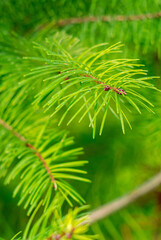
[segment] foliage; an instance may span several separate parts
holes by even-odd
[[[102,116],[99,134],[102,134],[108,110],[109,108],[116,117],[120,119],[123,132],[125,134],[124,120],[126,120],[131,129],[131,126],[125,112],[130,112],[129,106],[133,106],[140,114],[141,112],[139,105],[144,107],[150,111],[152,111],[149,106],[154,106],[140,92],[145,88],[156,90],[155,86],[150,81],[153,77],[146,77],[147,71],[138,68],[142,65],[131,59],[114,59],[110,60],[109,55],[120,51],[121,44],[118,43],[109,47],[107,43],[100,44],[87,49],[82,50],[78,44],[78,40],[62,33],[49,38],[42,44],[36,43],[35,48],[39,50],[34,54],[32,51],[32,57],[26,56],[30,49],[34,49],[30,44],[24,53],[18,49],[18,63],[14,62],[14,68],[11,74],[11,82],[15,71],[15,66],[17,63],[23,80],[18,79],[20,86],[25,86],[25,89],[36,89],[38,84],[41,88],[37,94],[34,102],[37,106],[41,103],[46,112],[50,109],[50,117],[54,117],[57,112],[63,110],[63,114],[59,121],[58,126],[62,123],[69,113],[71,118],[68,118],[67,125],[69,125],[76,117],[80,116],[78,122],[80,123],[88,114],[89,120],[89,127],[93,127],[93,137],[95,137],[97,117]],[[8,56],[5,49],[3,56]],[[4,67],[4,73],[9,70]],[[26,46],[26,41],[21,43]],[[30,69],[31,61],[33,67]],[[74,109],[71,115],[70,112]],[[23,56],[24,60],[21,59]]]
[[[19,0],[15,2],[2,0],[0,4],[1,25],[0,30],[0,163],[0,176],[4,178],[5,184],[10,184],[19,206],[22,204],[27,211],[27,223],[23,224],[22,234],[17,234],[11,239],[73,239],[78,240],[107,239],[151,239],[159,230],[152,225],[147,233],[144,229],[144,224],[140,223],[147,221],[146,216],[155,217],[153,206],[148,203],[144,207],[134,206],[117,214],[90,228],[88,222],[90,217],[85,203],[85,199],[94,207],[112,199],[128,191],[160,169],[160,161],[157,144],[161,142],[159,129],[160,115],[157,121],[150,113],[159,112],[155,107],[160,100],[157,87],[158,81],[154,81],[154,76],[161,72],[157,67],[160,62],[160,19],[146,19],[142,21],[128,21],[104,22],[98,21],[91,23],[57,25],[58,20],[89,15],[99,16],[108,15],[112,16],[121,15],[125,16],[159,12],[161,5],[159,0],[151,2],[147,0],[131,2],[113,0],[109,2],[95,0],[91,2],[87,1],[79,2],[62,0],[58,1],[53,0],[29,1],[23,2]],[[84,146],[86,155],[82,158],[90,159],[90,165],[86,167],[89,177],[92,181],[92,185],[85,184],[91,181],[82,175],[87,174],[82,168],[88,162],[79,157],[83,154],[83,148],[78,146]],[[71,131],[76,136],[76,147],[73,148],[74,140],[65,128]],[[94,141],[88,131],[87,126],[92,128]],[[125,121],[131,129],[133,125],[135,131],[130,131],[126,128]],[[155,161],[150,160],[155,148]],[[5,224],[5,217],[2,212],[1,221]],[[123,133],[127,132],[126,136],[122,135],[120,128],[120,122]],[[148,130],[154,136],[149,138]],[[101,136],[98,141],[97,130]],[[159,201],[159,192],[155,201]],[[7,237],[11,237],[11,233],[6,233]],[[137,115],[143,112],[142,117]],[[145,171],[144,166],[150,169]],[[15,228],[12,235],[16,233]]]

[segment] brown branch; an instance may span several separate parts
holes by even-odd
[[[93,210],[89,215],[89,216],[88,220],[82,222],[80,225],[90,224],[90,225],[113,214],[118,211],[125,207],[126,207],[140,198],[144,196],[152,191],[161,185],[161,172],[160,172],[150,179],[146,181],[141,185],[134,190],[127,194],[113,201],[102,206],[97,209]],[[49,238],[46,240],[53,240],[51,239],[60,240],[64,234],[64,233],[61,234],[53,235]],[[75,229],[74,228],[71,235],[71,233],[67,236],[71,237],[73,233]]]
[[[53,182],[53,187],[56,188],[56,182],[46,162],[45,163],[45,159],[42,156],[34,146],[27,142],[27,139],[26,139],[17,132],[9,125],[4,121],[1,118],[0,121],[0,125],[1,125],[6,129],[8,130],[21,141],[25,143],[25,146],[33,150],[35,155],[38,157],[43,164],[46,170],[50,177],[52,184]]]
[[[120,95],[125,95],[127,94],[123,89],[110,86],[107,85],[102,82],[98,79],[91,75],[89,75],[85,74],[81,76],[86,77],[92,78],[95,83],[100,84],[103,86],[104,86],[104,91],[108,91],[111,90],[115,92]],[[69,80],[70,78],[71,77],[67,77],[63,80]],[[63,72],[59,71],[58,74],[60,74]],[[67,83],[70,83],[70,81],[67,81]]]
[[[109,216],[125,207],[134,202],[145,195],[149,193],[161,185],[161,172],[160,172],[153,177],[128,194],[121,197],[111,202],[106,204],[91,212],[90,217],[88,223],[91,224],[92,224],[104,218]]]
[[[90,225],[113,214],[118,211],[126,207],[140,198],[146,195],[154,190],[161,185],[161,172],[160,172],[150,179],[146,181],[141,185],[136,188],[136,189],[125,195],[117,199],[113,200],[113,201],[102,206],[92,211],[89,215],[89,219],[79,224],[81,225],[90,224]],[[53,239],[58,240],[62,238],[63,235],[64,237],[64,233],[61,234],[53,235],[46,240],[51,240]],[[70,240],[70,238],[75,230],[74,228],[73,231],[68,235]]]
[[[66,19],[59,20],[54,24],[57,26],[65,26],[71,24],[79,24],[87,22],[95,22],[99,21],[106,22],[119,21],[117,22],[128,21],[140,21],[150,19],[154,19],[161,18],[161,12],[156,12],[158,13],[149,13],[137,15],[131,15],[127,16],[123,15],[111,16],[104,16],[100,17],[96,16],[90,16],[78,17]]]
[[[31,149],[34,150],[34,151],[36,155],[42,162],[45,168],[48,173],[49,177],[50,175],[51,181],[53,183],[54,189],[56,187],[55,180],[46,162],[45,161],[45,160],[35,147],[28,143],[27,142],[26,146]]]

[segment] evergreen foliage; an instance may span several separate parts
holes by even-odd
[[[128,211],[124,210],[117,219],[106,219],[101,228],[97,223],[89,232],[89,212],[84,198],[88,199],[95,187],[93,207],[109,199],[110,188],[106,194],[103,189],[107,188],[113,180],[112,174],[107,176],[106,167],[101,169],[95,161],[92,174],[89,168],[92,180],[92,186],[87,194],[84,193],[88,187],[84,187],[83,182],[88,185],[90,181],[84,174],[88,173],[83,168],[89,161],[84,160],[82,147],[73,147],[74,140],[65,128],[71,129],[70,125],[82,128],[82,122],[86,125],[92,128],[93,138],[108,132],[113,136],[116,152],[110,145],[111,153],[118,155],[117,164],[109,163],[108,173],[115,171],[115,165],[119,166],[119,158],[118,150],[122,140],[128,146],[128,142],[119,131],[118,122],[121,126],[122,132],[125,133],[126,123],[131,128],[139,123],[152,129],[153,138],[160,142],[160,133],[159,129],[160,117],[156,120],[151,114],[156,112],[160,116],[160,110],[154,109],[154,104],[159,107],[160,94],[154,76],[160,72],[154,68],[153,55],[157,60],[156,66],[160,60],[161,52],[161,34],[160,30],[161,22],[159,18],[129,21],[111,20],[107,22],[96,21],[77,24],[60,24],[61,20],[73,17],[96,16],[101,19],[103,15],[116,16],[122,16],[159,13],[161,2],[157,0],[152,3],[147,0],[131,2],[113,0],[108,4],[104,1],[83,1],[77,2],[70,0],[50,1],[46,0],[36,1],[31,0],[24,2],[18,0],[14,3],[10,0],[1,0],[0,5],[0,11],[2,26],[0,26],[0,146],[0,177],[4,178],[4,183],[13,185],[13,195],[18,201],[18,205],[22,204],[28,216],[27,223],[22,232],[15,235],[12,239],[40,239],[58,240],[73,239],[77,240],[108,239],[128,239],[127,227],[123,237],[118,229],[121,221],[125,221],[135,233],[131,239],[151,239],[152,233],[146,234]],[[119,182],[112,191],[111,196],[116,196],[118,192],[123,193],[124,186],[132,174],[133,170],[139,166],[139,160],[136,160],[137,166],[127,163],[127,157],[123,163],[122,169],[116,171],[117,178],[113,181]],[[147,139],[141,146],[144,150],[152,151],[151,138]],[[154,147],[157,157],[154,167],[158,167],[159,162],[157,145],[155,142]],[[101,176],[98,171],[102,171],[102,183],[97,184],[98,180],[94,175]],[[127,130],[128,134],[132,134],[137,139],[137,129],[134,133]],[[145,156],[141,164],[148,163],[149,158]],[[131,179],[126,189],[129,190],[133,184]],[[147,136],[147,130],[138,132]],[[136,207],[133,212],[137,213],[141,210]],[[150,124],[145,119],[154,119]],[[143,113],[143,117],[136,115]],[[116,141],[118,134],[120,141]],[[138,175],[142,168],[137,171]],[[148,60],[151,53],[152,58]],[[149,67],[150,75],[147,70]]]

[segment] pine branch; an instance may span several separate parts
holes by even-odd
[[[29,143],[27,143],[27,139],[26,139],[17,132],[9,125],[4,121],[1,118],[0,120],[0,124],[5,128],[13,133],[13,135],[15,135],[20,141],[25,142],[25,146],[33,150],[35,155],[38,157],[43,164],[46,170],[50,177],[52,184],[53,182],[53,186],[56,190],[56,182],[47,164],[45,160],[35,147],[33,146]]]
[[[97,209],[92,211],[90,215],[89,222],[91,224],[92,224],[102,219],[111,215],[125,207],[126,207],[140,198],[144,196],[152,191],[161,185],[161,172],[160,172],[146,182],[145,182],[137,188],[129,193],[113,201],[102,206]]]
[[[34,105],[38,107],[44,107],[45,111],[50,117],[54,117],[59,112],[61,116],[58,125],[61,125],[70,115],[67,125],[71,124],[76,118],[80,124],[87,116],[89,119],[89,126],[93,130],[93,139],[99,126],[99,134],[102,134],[109,111],[120,120],[122,130],[125,134],[125,122],[132,128],[129,118],[131,107],[140,114],[145,107],[148,111],[153,112],[151,108],[153,105],[148,99],[144,97],[144,89],[157,90],[151,81],[154,77],[147,77],[147,71],[137,68],[143,65],[134,62],[132,59],[119,59],[109,60],[109,54],[120,52],[121,43],[117,43],[111,46],[107,47],[107,43],[98,44],[87,49],[82,49],[78,40],[66,34],[63,33],[54,35],[54,41],[49,37],[45,42],[35,43],[34,48],[32,41],[26,49],[26,42],[22,41],[26,52],[21,49],[17,51],[20,61],[18,71],[21,69],[22,75],[18,77],[17,81],[19,82],[18,87],[21,86],[25,87],[29,93],[35,95]],[[12,74],[16,75],[14,67],[9,78],[12,82]],[[8,67],[4,66],[4,73],[8,74]],[[41,89],[37,89],[37,85],[41,85]],[[3,56],[7,56],[4,50]]]
[[[71,206],[73,206],[72,199],[81,205],[85,200],[73,188],[66,180],[73,180],[89,182],[89,179],[79,176],[87,172],[80,169],[78,169],[88,162],[86,161],[76,160],[78,155],[82,154],[82,148],[68,149],[74,142],[72,137],[67,137],[67,132],[58,130],[53,127],[54,121],[48,119],[41,111],[35,111],[30,102],[24,89],[19,89],[17,92],[12,89],[1,94],[0,99],[1,103],[0,114],[0,136],[1,146],[0,169],[0,177],[5,177],[5,183],[9,184],[14,178],[19,177],[19,182],[14,191],[13,196],[15,196],[20,193],[20,199],[18,205],[25,201],[24,208],[28,208],[27,214],[30,215],[41,200],[43,201],[44,212],[47,209],[56,193],[53,192],[53,184],[58,193],[64,197]],[[24,100],[22,96],[25,96]]]
[[[41,126],[37,131],[39,144],[35,145],[36,131],[31,142],[32,137],[28,134],[26,138],[22,130],[18,128],[18,134],[14,129],[16,129],[15,125],[24,120],[24,116],[17,119],[23,108],[23,103],[22,96],[27,94],[36,95],[35,103],[39,108],[40,112],[43,104],[46,111],[52,110],[48,113],[52,116],[62,108],[67,106],[67,110],[63,111],[63,115],[60,121],[61,123],[69,110],[80,100],[82,105],[76,111],[73,116],[69,121],[69,124],[80,112],[80,110],[85,110],[83,114],[80,118],[80,122],[88,112],[89,113],[93,109],[90,121],[91,126],[96,126],[96,119],[102,109],[103,111],[103,117],[100,132],[102,131],[107,113],[111,99],[115,105],[117,113],[120,118],[123,131],[124,132],[123,116],[130,125],[128,120],[122,109],[128,102],[140,113],[139,107],[133,100],[141,99],[141,101],[153,106],[149,101],[138,93],[133,90],[136,88],[148,88],[154,91],[155,87],[152,84],[147,82],[150,78],[139,76],[146,75],[145,71],[135,68],[135,66],[140,66],[129,59],[107,60],[106,54],[119,51],[119,43],[107,48],[106,43],[95,46],[89,49],[70,54],[70,49],[68,52],[68,43],[65,47],[55,40],[53,44],[50,40],[45,43],[37,44],[37,48],[41,53],[35,56],[28,57],[28,63],[24,60],[20,61],[19,73],[22,68],[22,75],[19,75],[17,81],[20,81],[20,85],[18,85],[19,93],[18,97],[13,95],[9,100],[7,92],[2,102],[5,106],[2,113],[0,124],[11,132],[20,140],[26,143],[23,149],[14,155],[13,159],[17,158],[22,155],[21,160],[8,176],[8,184],[16,175],[21,174],[22,182],[17,187],[15,192],[17,193],[23,184],[20,204],[25,198],[26,202],[25,206],[31,205],[29,215],[36,206],[36,209],[32,215],[31,220],[41,204],[45,202],[45,211],[49,206],[49,202],[52,196],[52,188],[50,180],[56,181],[60,192],[69,203],[68,195],[80,203],[84,202],[63,179],[71,179],[89,181],[76,175],[70,175],[70,172],[81,173],[86,173],[78,169],[74,169],[75,166],[81,166],[85,163],[71,162],[66,162],[66,156],[71,157],[80,151],[69,150],[60,152],[64,138],[56,140],[56,148],[53,144],[53,132],[48,133],[42,138],[40,131],[42,131]],[[128,203],[124,203],[124,197],[121,203],[120,208],[116,206],[115,200],[114,207],[119,210]],[[22,105],[17,113],[14,108],[21,100]],[[30,187],[29,179],[32,175],[34,179],[34,184]],[[33,151],[29,153],[30,155],[25,156],[25,147]],[[6,84],[13,76],[7,73]],[[45,132],[45,119],[41,119],[42,115],[40,117]],[[97,209],[95,219],[98,218],[100,210]],[[26,66],[30,67],[32,65],[32,71],[26,70]],[[6,150],[5,145],[2,157],[5,156]],[[62,157],[65,162],[54,163],[58,160],[62,162]],[[42,170],[41,161],[46,169]],[[53,206],[51,203],[51,212],[53,215]],[[10,154],[16,149],[14,145]],[[50,173],[54,175],[55,179],[50,177]],[[4,161],[5,168],[9,164]],[[74,40],[70,38],[69,45]],[[41,220],[46,222],[46,216]],[[31,125],[27,123],[26,129]],[[30,139],[31,144],[25,139]],[[21,77],[25,72],[25,78]],[[143,103],[147,109],[150,108]],[[44,194],[46,200],[42,199]],[[37,90],[38,85],[42,86]],[[40,161],[36,161],[38,156]],[[70,237],[71,232],[67,232]],[[65,37],[61,39],[66,41]],[[17,75],[18,71],[13,73]],[[9,120],[3,116],[9,117]],[[34,122],[32,118],[30,123]],[[28,168],[26,173],[26,164]],[[44,175],[42,180],[42,171]],[[29,228],[26,229],[26,235]],[[33,168],[34,164],[38,165]],[[6,88],[2,88],[2,92]],[[7,98],[8,103],[5,104]],[[8,110],[8,114],[4,113]],[[95,135],[95,127],[93,129]],[[39,179],[35,179],[38,175]],[[22,132],[22,137],[19,133]],[[46,160],[49,165],[46,165]],[[13,117],[11,113],[14,112]],[[25,108],[26,114],[28,113]]]
[[[62,36],[61,45],[56,41],[53,43],[49,38],[44,45],[39,43],[35,46],[45,54],[39,58],[31,57],[26,57],[26,60],[37,61],[36,67],[32,69],[29,73],[26,73],[24,79],[19,84],[26,87],[29,89],[36,89],[37,84],[42,83],[42,87],[36,95],[34,103],[35,105],[44,107],[46,112],[49,112],[50,116],[52,117],[63,109],[64,110],[59,122],[58,125],[62,124],[70,113],[70,118],[67,123],[68,126],[75,118],[79,118],[78,122],[81,122],[87,115],[89,118],[89,127],[92,127],[93,131],[93,137],[95,137],[97,126],[96,121],[99,116],[101,120],[99,133],[101,136],[107,117],[108,109],[112,111],[112,113],[120,119],[120,121],[123,133],[125,133],[125,121],[132,128],[127,116],[130,107],[134,108],[141,114],[140,105],[141,105],[149,111],[153,112],[150,107],[153,107],[153,104],[137,91],[139,90],[143,92],[145,88],[156,90],[156,89],[151,82],[146,82],[152,79],[152,77],[147,77],[146,71],[138,68],[139,64],[134,63],[132,59],[121,59],[109,60],[107,57],[108,54],[118,52],[120,51],[120,43],[117,43],[107,48],[107,43],[103,43],[84,50],[81,49],[80,51],[73,54],[68,49],[71,44],[72,38],[67,39]],[[73,44],[71,48],[76,48]],[[25,61],[21,64],[24,65]]]
[[[75,228],[71,227],[69,232],[66,235],[63,231],[58,234],[53,233],[47,240],[57,240],[62,239],[64,235],[68,237],[67,238],[71,239],[72,235],[76,229],[82,226],[86,226],[91,225],[98,221],[103,219],[126,207],[140,198],[144,196],[152,191],[161,185],[161,172],[159,172],[159,173],[147,181],[146,181],[136,189],[125,195],[113,201],[102,206],[97,209],[92,211],[89,215],[87,215],[85,220],[81,221],[78,225],[75,226]]]

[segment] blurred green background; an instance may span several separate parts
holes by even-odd
[[[149,76],[161,76],[161,19],[154,19],[141,21],[125,22],[115,22],[103,23],[100,21],[93,23],[72,24],[62,27],[55,27],[54,24],[57,20],[70,18],[70,17],[114,15],[136,15],[148,13],[161,12],[161,0],[139,0],[135,1],[127,0],[61,0],[57,1],[53,0],[0,0],[0,38],[3,37],[9,38],[10,34],[15,33],[28,39],[31,35],[38,34],[41,25],[45,23],[46,32],[44,36],[62,30],[69,34],[80,39],[83,46],[91,46],[98,43],[105,42],[109,42],[110,45],[121,41],[124,45],[122,52],[114,55],[118,58],[137,58],[144,64]],[[76,146],[80,146],[84,147],[84,156],[80,157],[89,160],[87,168],[89,178],[92,180],[92,184],[80,183],[79,185],[75,183],[75,187],[83,196],[93,209],[126,193],[156,173],[161,169],[160,142],[161,144],[160,103],[161,97],[159,93],[151,92],[148,96],[155,105],[156,114],[154,115],[149,113],[144,110],[142,116],[135,112],[131,115],[130,119],[134,130],[126,129],[126,135],[122,134],[120,122],[111,115],[110,113],[102,136],[98,136],[93,140],[91,130],[85,120],[81,125],[75,121],[70,127],[63,126],[75,137]],[[99,234],[101,240],[153,240],[161,239],[161,191],[158,189],[147,196],[146,196],[130,206],[95,224],[91,228],[91,232]],[[7,186],[3,186],[3,178],[0,182],[0,238],[9,239],[20,230],[23,230],[28,220],[26,216],[25,211],[22,207],[17,207],[17,200],[12,198],[12,191],[15,184]],[[155,85],[160,88],[160,79],[155,80]]]

